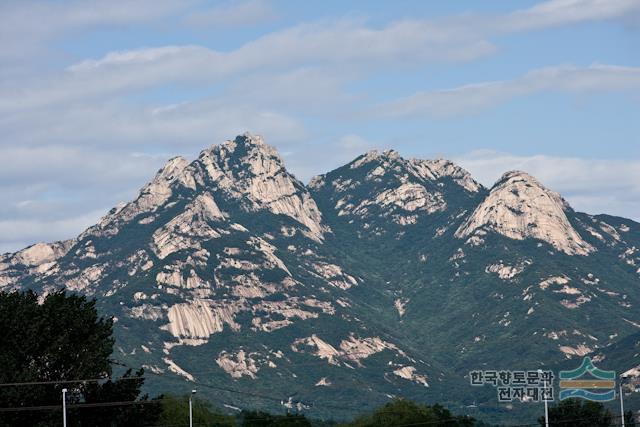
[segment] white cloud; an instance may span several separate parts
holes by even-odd
[[[586,21],[603,20],[623,17],[632,12],[637,12],[640,8],[640,4],[635,0],[552,0],[537,4],[528,9],[514,12],[504,17],[501,27],[502,30],[507,32],[527,30],[582,22]]]
[[[77,236],[79,232],[96,223],[106,212],[100,210],[96,210],[73,217],[62,219],[34,219],[28,220],[20,219],[0,220],[0,253],[11,252],[18,250],[39,241],[53,242],[51,241],[63,240]]]
[[[640,160],[589,159],[576,157],[560,157],[543,155],[521,156],[487,150],[472,152],[453,159],[488,188],[505,172],[511,170],[522,170],[537,178],[547,187],[558,192],[567,199],[574,209],[592,214],[600,214],[604,213],[621,216],[640,221]]]
[[[5,0],[0,5],[0,39],[13,41],[0,44],[0,57],[11,55],[23,57],[34,48],[40,47],[54,39],[87,28],[116,27],[125,25],[157,22],[175,15],[190,25],[219,26],[233,26],[259,23],[273,19],[275,12],[267,0],[246,0],[211,6],[201,0],[138,0],[134,2],[123,0],[72,0],[64,2],[54,2],[19,0]],[[550,0],[525,9],[501,15],[487,16],[473,14],[437,22],[430,21],[418,22],[408,26],[404,23],[367,35],[364,28],[356,28],[352,38],[346,39],[345,48],[364,48],[369,51],[374,46],[368,45],[367,40],[382,40],[382,47],[395,44],[394,35],[408,31],[418,36],[418,41],[428,42],[425,48],[435,45],[455,44],[465,39],[465,44],[472,44],[473,39],[501,33],[522,31],[603,19],[623,18],[640,9],[640,4],[634,0]]]
[[[123,150],[109,150],[93,147],[64,147],[58,146],[32,147],[18,146],[2,149],[2,166],[0,170],[0,216],[0,250],[15,250],[35,242],[74,237],[120,201],[131,200],[136,195],[136,190],[151,178],[167,156],[134,155]]]
[[[110,52],[100,58],[84,60],[70,66],[61,73],[44,78],[40,75],[19,82],[13,81],[0,88],[0,111],[7,112],[139,91],[166,84],[202,85],[218,83],[229,79],[250,77],[254,74],[287,73],[298,68],[324,67],[324,71],[339,76],[344,69],[356,69],[366,74],[402,65],[436,62],[470,61],[493,53],[497,48],[487,39],[505,33],[538,29],[556,25],[622,17],[631,12],[640,10],[640,2],[626,0],[553,0],[508,14],[493,16],[470,15],[442,20],[402,20],[377,28],[360,21],[346,20],[303,24],[266,34],[231,51],[219,51],[200,46],[182,45],[154,47]],[[15,22],[27,20],[26,29],[35,22],[43,22],[46,15],[58,16],[54,23],[43,25],[42,31],[54,32],[95,24],[114,25],[158,18],[180,9],[178,2],[166,0],[159,5],[136,2],[130,7],[98,1],[92,10],[83,2],[74,2],[58,11],[41,5],[33,8],[13,6],[5,19],[13,23],[7,37],[20,42],[20,26]],[[211,13],[224,19],[224,14],[243,13],[264,7],[259,0],[213,8]],[[144,15],[146,9],[153,10],[151,16]]]
[[[451,89],[428,92],[420,92],[411,96],[387,103],[377,108],[378,114],[391,117],[420,116],[445,117],[477,112],[507,102],[512,99],[541,92],[556,91],[578,94],[585,93],[636,90],[640,89],[640,68],[596,64],[587,67],[565,66],[549,67],[532,71],[514,80],[495,81],[467,85]]]
[[[287,148],[287,152],[283,155],[287,168],[291,173],[295,174],[297,178],[306,183],[315,175],[327,173],[334,169],[342,166],[369,150],[379,148],[380,144],[374,141],[368,140],[357,134],[347,134],[336,139],[330,138],[317,138],[313,141],[292,145]]]
[[[9,112],[122,94],[129,94],[162,85],[174,83],[193,86],[218,83],[239,76],[246,78],[258,74],[288,73],[299,68],[322,66],[336,77],[344,70],[353,67],[367,73],[376,68],[433,61],[450,61],[471,60],[493,51],[493,47],[486,41],[476,40],[419,22],[405,21],[391,24],[381,29],[374,29],[349,21],[325,26],[314,24],[301,25],[266,35],[229,52],[220,52],[200,46],[168,46],[111,52],[101,58],[87,60],[71,65],[63,72],[44,79],[40,76],[32,79],[0,88],[0,111]]]
[[[50,160],[49,149],[45,152],[35,149],[43,147],[58,149],[63,153],[68,149],[75,150],[79,147],[93,147],[98,155],[107,155],[149,150],[175,154],[194,154],[214,143],[218,143],[248,130],[265,135],[279,144],[297,142],[307,137],[307,133],[301,122],[290,115],[277,110],[242,104],[233,104],[213,99],[179,104],[160,108],[137,109],[120,103],[115,103],[97,107],[85,103],[61,109],[14,117],[10,124],[0,125],[6,140],[17,146],[34,148],[32,163],[25,165],[25,170],[40,174],[43,169],[36,169],[37,162],[46,162]],[[14,148],[3,148],[8,159]],[[60,167],[67,167],[64,157]],[[91,152],[80,151],[89,157]]]
[[[6,147],[2,149],[2,166],[0,170],[0,188],[5,188],[13,185],[26,187],[48,182],[53,177],[51,188],[56,184],[61,188],[65,187],[71,191],[75,185],[80,189],[104,183],[108,185],[121,185],[135,180],[146,179],[151,177],[140,170],[146,168],[153,170],[160,164],[162,156],[146,156],[132,155],[128,150],[104,149],[97,147],[86,146],[82,147],[64,146],[52,144],[46,146],[32,147],[17,144],[13,147]]]
[[[153,21],[179,11],[192,2],[177,0],[74,0],[62,2],[19,0],[6,0],[0,3],[0,41],[0,62],[24,59],[40,51],[45,45],[66,34],[89,28],[95,29],[107,26],[121,26]]]

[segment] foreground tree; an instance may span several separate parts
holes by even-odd
[[[247,411],[242,413],[241,418],[241,427],[310,427],[313,425],[305,416],[300,414],[274,415],[265,412],[257,411]]]
[[[176,396],[169,395],[161,397],[161,410],[158,424],[163,425],[172,426],[187,425],[188,421],[188,416],[189,396]],[[194,399],[192,403],[193,405],[193,421],[194,425],[213,427],[232,427],[236,425],[234,418],[220,413],[213,409],[211,405],[207,402],[199,399]]]
[[[410,401],[402,399],[398,399],[381,407],[371,414],[360,417],[345,426],[362,427],[386,427],[412,425],[425,425],[459,427],[473,426],[475,422],[473,418],[456,416],[453,416],[450,411],[439,405],[430,406],[420,405]]]
[[[147,395],[140,397],[140,389],[144,381],[142,369],[134,374],[128,371],[117,381],[63,382],[81,379],[92,380],[111,377],[112,369],[109,359],[113,349],[112,320],[98,316],[94,300],[89,301],[83,296],[67,294],[63,291],[52,293],[41,299],[32,291],[10,293],[0,292],[0,330],[4,336],[0,343],[0,384],[17,383],[21,384],[0,386],[0,407],[23,409],[0,412],[0,426],[42,426],[59,425],[62,417],[61,408],[47,408],[61,405],[62,388],[68,389],[68,426],[128,426],[141,425],[157,419],[157,410],[153,410],[154,403],[148,401]],[[103,405],[107,402],[130,402],[125,405],[113,406]],[[88,407],[78,408],[73,404],[92,404]],[[50,382],[46,384],[23,385],[34,382]]]
[[[566,399],[549,408],[549,421],[550,425],[556,425],[582,427],[607,427],[620,424],[614,421],[614,416],[610,410],[606,409],[602,403],[595,402],[578,399]],[[538,419],[541,426],[546,425],[544,416]]]

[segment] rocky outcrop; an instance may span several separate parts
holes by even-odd
[[[496,183],[487,197],[475,210],[471,216],[457,229],[455,236],[459,238],[466,238],[474,234],[478,230],[495,232],[512,239],[523,240],[528,238],[537,239],[548,243],[558,250],[570,255],[587,255],[595,250],[593,246],[586,242],[569,222],[565,212],[571,208],[558,194],[547,189],[534,178],[524,172],[515,171],[507,173]]]
[[[428,160],[416,159],[412,159],[408,162],[415,170],[417,174],[427,179],[436,180],[447,177],[451,178],[459,185],[467,191],[473,193],[479,192],[483,188],[481,184],[474,180],[470,173],[464,169],[450,161],[445,159]]]
[[[267,209],[274,213],[289,216],[305,226],[310,237],[321,241],[327,228],[322,222],[322,217],[316,204],[302,183],[286,171],[282,160],[274,148],[266,144],[262,138],[248,133],[202,152],[193,167],[207,174],[203,181],[209,180],[220,188],[225,190],[229,196],[243,201],[245,209],[249,211],[260,209]]]
[[[344,217],[344,221],[357,221],[367,233],[381,235],[387,232],[385,225],[374,227],[371,223],[394,223],[404,227],[429,221],[429,216],[452,210],[458,210],[458,206],[450,207],[446,199],[454,192],[456,197],[471,199],[484,188],[463,169],[447,160],[431,160],[405,159],[393,150],[380,151],[372,150],[357,158],[350,163],[327,174],[315,177],[310,181],[309,186],[318,197],[330,199],[337,216]]]

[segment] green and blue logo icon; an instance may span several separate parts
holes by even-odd
[[[595,367],[590,358],[586,356],[582,362],[581,366],[574,370],[566,371],[560,371],[559,375],[560,381],[560,392],[559,396],[560,400],[571,398],[580,398],[593,401],[602,402],[615,399],[616,375],[615,371],[606,371]]]

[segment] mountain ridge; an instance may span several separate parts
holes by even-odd
[[[473,179],[470,173],[444,157],[431,160],[414,158],[404,159],[396,150],[390,149],[381,151],[375,149],[358,156],[346,165],[354,168],[376,159],[383,157],[391,159],[402,159],[415,167],[417,173],[428,179],[433,179],[444,176],[454,176],[467,186],[468,191],[475,192],[486,187]],[[214,144],[210,148],[203,150],[197,158],[191,162],[183,156],[175,156],[167,160],[163,166],[158,170],[154,179],[143,186],[138,194],[137,200],[146,195],[144,202],[151,204],[146,208],[153,208],[154,204],[161,202],[166,195],[161,192],[166,192],[169,186],[177,180],[185,186],[193,189],[195,185],[194,177],[189,175],[182,175],[183,171],[224,144]],[[246,132],[242,135],[243,141],[253,143],[257,146],[265,148],[269,154],[277,158],[280,167],[285,170],[283,161],[275,149],[264,142],[262,137]],[[537,179],[523,171],[512,170],[504,173],[488,190],[494,189],[513,176],[526,176],[544,188]],[[104,223],[106,219],[115,214],[122,214],[122,209],[132,202],[121,202],[98,221],[98,224]],[[66,239],[50,243],[42,242],[35,243],[15,252],[7,252],[1,255],[15,254],[29,248],[39,245],[48,245],[63,244],[73,239]],[[296,179],[297,183],[309,188],[315,188],[325,174],[320,174],[312,177],[306,185]],[[565,208],[571,208],[567,201],[554,192],[561,201]],[[234,142],[237,140],[227,140],[225,144]],[[166,179],[166,183],[161,183],[162,179]]]
[[[130,202],[116,207],[75,238],[53,244],[39,243],[17,252],[0,255],[0,290],[34,289],[44,294],[60,287],[97,297],[101,313],[116,317],[116,357],[159,376],[154,386],[188,388],[189,381],[205,381],[237,388],[277,393],[285,400],[294,398],[328,404],[344,398],[370,406],[400,395],[428,402],[446,402],[463,407],[473,401],[491,408],[492,394],[467,387],[466,371],[483,366],[502,368],[538,367],[587,355],[625,365],[609,367],[626,371],[640,364],[627,347],[639,327],[640,224],[628,219],[577,213],[558,195],[524,172],[508,172],[488,190],[466,171],[448,160],[405,159],[393,150],[366,152],[343,166],[311,179],[306,186],[287,171],[279,154],[261,138],[248,133],[203,150],[193,162],[177,156],[169,160]],[[237,407],[241,402],[236,394],[209,397]]]

